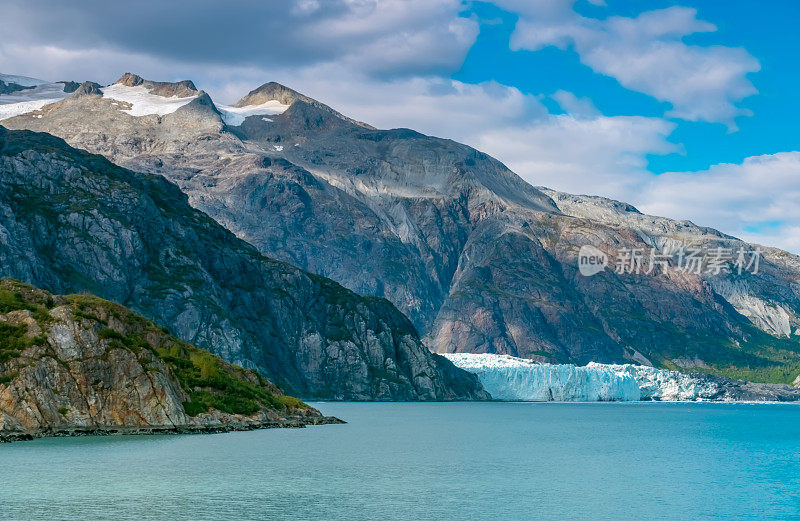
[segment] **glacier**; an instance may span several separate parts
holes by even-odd
[[[4,75],[0,75],[0,81],[12,82],[25,86],[31,86],[35,88],[0,95],[0,120],[6,119],[39,110],[45,106],[60,101],[70,95],[64,91],[64,83],[51,83],[31,78]]]
[[[711,379],[678,372],[631,364],[608,364],[590,363],[585,366],[577,366],[570,364],[545,364],[506,355],[461,353],[442,354],[458,367],[477,375],[484,387],[496,400],[509,401],[553,401],[576,402],[609,401],[693,401],[716,400],[723,394],[719,385]]]

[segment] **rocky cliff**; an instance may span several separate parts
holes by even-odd
[[[162,328],[123,307],[87,294],[58,296],[9,279],[0,280],[0,441],[37,437],[93,433],[174,432],[211,432],[276,427],[300,427],[310,424],[337,423],[338,419],[326,417],[297,399],[283,394],[281,390],[253,371],[230,365],[213,355],[172,337]]]
[[[24,131],[7,131],[0,126],[0,273],[60,293],[87,291],[130,307],[167,328],[181,339],[207,349],[234,363],[258,370],[288,392],[304,396],[330,399],[431,400],[487,398],[476,378],[429,351],[422,344],[412,324],[385,299],[359,296],[332,281],[264,256],[199,211],[190,208],[182,191],[160,176],[138,174],[119,167],[98,156],[73,149],[56,137]]]
[[[433,351],[502,353],[548,362],[632,362],[670,368],[694,369],[765,381],[790,382],[800,373],[800,260],[785,252],[764,248],[759,273],[735,273],[728,262],[724,272],[708,274],[675,269],[680,260],[672,253],[677,244],[751,251],[756,247],[708,228],[641,214],[624,203],[533,188],[493,158],[453,141],[426,136],[408,129],[380,130],[354,122],[329,108],[272,82],[256,89],[235,105],[240,118],[224,118],[227,109],[202,96],[166,115],[131,116],[106,95],[64,100],[32,113],[2,121],[5,126],[47,131],[135,170],[161,174],[178,184],[194,205],[264,253],[336,280],[353,291],[387,298],[407,315]],[[640,273],[615,273],[621,250],[640,250],[670,257],[660,268]],[[589,244],[607,254],[610,269],[590,278],[578,272],[578,251]]]

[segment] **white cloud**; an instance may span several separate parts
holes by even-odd
[[[737,236],[749,242],[769,246],[776,247],[796,255],[800,255],[800,225],[784,224],[756,233],[752,233],[745,231],[741,232]]]
[[[578,97],[573,93],[563,90],[559,90],[550,96],[560,105],[560,107],[566,112],[573,116],[581,118],[597,118],[601,113],[595,106],[591,99],[584,97]]]
[[[800,254],[800,192],[800,152],[787,152],[746,158],[741,164],[718,164],[704,171],[666,173],[655,177],[643,190],[637,201],[640,210],[659,215],[691,220],[698,224],[715,227],[727,233],[755,242],[783,248]]]
[[[735,117],[751,114],[747,110],[737,106],[738,102],[757,92],[745,75],[760,70],[759,62],[744,49],[721,46],[702,46],[685,44],[683,37],[698,33],[716,31],[715,25],[697,19],[697,10],[678,6],[643,13],[635,18],[612,16],[602,20],[581,16],[571,9],[576,0],[545,0],[541,2],[523,2],[519,0],[499,0],[499,4],[521,15],[511,41],[512,48],[534,50],[550,45],[565,49],[573,46],[583,62],[597,72],[614,77],[626,88],[645,93],[659,100],[671,103],[673,107],[667,116],[693,121],[721,122],[735,130]]]
[[[386,81],[347,77],[331,68],[314,68],[292,76],[292,84],[312,96],[322,100],[344,113],[382,128],[408,127],[421,132],[462,141],[489,128],[517,127],[546,116],[547,112],[536,96],[522,94],[518,89],[491,82],[477,85],[433,77],[418,77]]]
[[[0,42],[0,71],[19,71],[19,73],[50,81],[70,80],[75,81],[96,81],[102,84],[110,83],[118,78],[125,72],[143,71],[140,74],[156,79],[163,78],[168,80],[177,79],[174,74],[183,67],[174,62],[143,54],[104,49],[83,48],[79,49],[69,49],[51,45],[25,45]]]
[[[651,176],[646,170],[645,154],[662,154],[674,151],[675,146],[665,141],[675,125],[661,119],[640,117],[612,117],[578,118],[568,115],[552,116],[532,124],[515,128],[488,129],[476,137],[476,146],[502,160],[513,170],[530,183],[573,193],[597,195],[620,199],[627,198]]]

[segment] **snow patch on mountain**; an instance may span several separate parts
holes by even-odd
[[[149,115],[156,115],[163,116],[172,113],[197,98],[197,96],[179,97],[166,97],[153,94],[143,85],[132,87],[120,84],[116,84],[102,88],[103,97],[130,104],[130,109],[122,109],[123,112],[137,117]]]
[[[2,120],[36,111],[49,104],[57,102],[70,95],[64,91],[64,83],[49,83],[34,79],[15,76],[0,75],[0,80],[9,83],[16,83],[21,86],[35,86],[33,88],[0,95],[0,120]],[[13,81],[15,79],[22,79],[25,83]],[[35,85],[29,85],[33,82],[41,82]]]
[[[285,112],[290,106],[283,104],[276,100],[271,100],[259,105],[250,105],[242,107],[222,106],[217,107],[222,115],[224,122],[230,126],[238,126],[242,124],[248,116],[254,116],[276,115]],[[267,118],[261,118],[265,121],[273,121]]]
[[[497,400],[512,401],[564,401],[569,402],[653,400],[664,401],[692,401],[713,399],[719,395],[720,387],[713,382],[678,372],[628,364],[618,365],[591,363],[585,366],[577,366],[569,364],[543,364],[506,355],[461,353],[443,355],[457,366],[478,376],[485,389]]]
[[[58,99],[47,99],[14,103],[6,104],[1,103],[5,100],[0,99],[0,121],[13,117],[29,113],[40,109],[46,105],[60,100]]]

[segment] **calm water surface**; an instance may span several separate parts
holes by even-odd
[[[319,403],[318,409],[349,421],[347,425],[195,436],[140,436],[55,439],[0,445],[0,520],[112,519],[117,520],[309,519],[356,520],[389,519],[432,520],[493,519],[672,519],[800,519],[800,405],[614,403],[610,404],[533,404],[499,403],[407,404]]]

